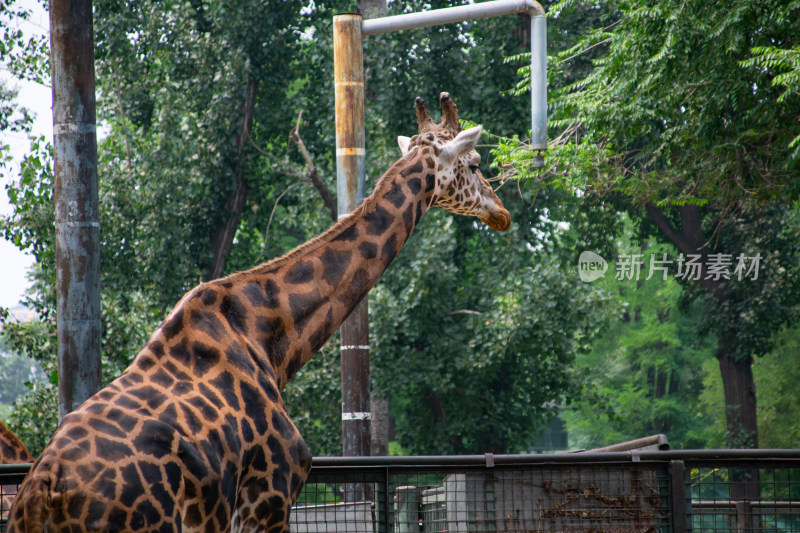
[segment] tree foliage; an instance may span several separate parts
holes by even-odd
[[[649,202],[659,205],[680,205],[688,201],[723,209],[761,204],[780,195],[796,196],[796,180],[791,179],[797,162],[788,147],[798,132],[795,109],[788,101],[775,105],[781,95],[765,69],[748,68],[741,62],[751,57],[753,48],[765,45],[793,47],[797,36],[799,6],[776,2],[757,3],[735,2],[723,10],[706,2],[659,2],[637,1],[606,4],[606,26],[589,33],[574,49],[560,53],[561,61],[598,43],[604,50],[603,58],[595,60],[591,74],[556,93],[553,104],[558,117],[555,124],[579,123],[587,139],[611,146],[619,163],[626,171],[601,178],[605,187],[624,192],[640,203]]]
[[[761,253],[771,258],[756,288],[704,276],[688,288],[691,295],[703,297],[707,310],[701,326],[717,336],[716,354],[723,370],[731,445],[756,445],[756,403],[750,370],[751,356],[769,352],[774,332],[794,318],[798,292],[794,278],[796,239],[783,232],[781,224],[798,194],[796,141],[800,128],[797,119],[797,94],[785,92],[773,79],[786,64],[757,59],[766,46],[793,51],[800,33],[800,3],[775,1],[756,3],[735,0],[724,8],[705,2],[631,0],[590,4],[599,11],[597,27],[552,59],[558,73],[583,54],[591,54],[591,64],[574,82],[555,89],[552,100],[556,155],[550,168],[537,174],[525,163],[524,148],[511,148],[498,155],[516,167],[519,176],[555,183],[564,188],[615,199],[640,222],[643,234],[656,235],[685,254],[700,254],[704,270],[712,253]],[[568,0],[558,3],[554,10],[561,18],[589,4]],[[568,168],[581,160],[586,172],[577,175]]]
[[[528,251],[531,240],[519,240],[519,233],[499,236],[486,230],[475,231],[470,220],[451,219],[447,214],[431,213],[378,287],[372,302],[378,389],[392,391],[392,410],[397,426],[397,438],[403,449],[412,453],[480,453],[484,451],[507,452],[526,450],[560,404],[575,395],[571,366],[576,353],[584,352],[602,320],[603,295],[569,275],[553,255]],[[522,227],[528,224],[520,209],[512,215]]]
[[[211,276],[247,268],[288,251],[328,227],[331,218],[320,191],[335,189],[331,31],[332,14],[351,8],[351,2],[318,3],[229,1],[211,3],[144,0],[124,4],[100,0],[94,2],[98,114],[104,133],[97,148],[100,198],[103,378],[107,382],[128,364],[172,305],[191,287]],[[441,213],[429,215],[377,290],[372,308],[375,381],[391,394],[401,447],[419,451],[521,450],[553,406],[573,393],[570,364],[576,352],[584,351],[600,316],[595,307],[604,297],[564,273],[577,242],[597,242],[603,247],[613,240],[614,214],[602,209],[593,213],[575,205],[564,191],[549,191],[523,201],[527,191],[501,190],[517,225],[505,236],[494,235],[470,221]],[[369,39],[366,46],[368,140],[367,191],[398,156],[394,136],[416,132],[412,102],[417,95],[433,101],[441,90],[451,92],[463,116],[479,120],[500,136],[525,131],[527,104],[504,92],[514,81],[516,66],[502,61],[525,47],[527,21],[507,18],[407,32]],[[11,346],[40,360],[52,380],[54,376],[55,273],[51,194],[53,178],[48,144],[38,139],[24,163],[21,177],[8,188],[15,212],[3,221],[4,234],[36,257],[30,302],[42,322],[5,329]],[[340,433],[338,347],[329,343],[286,391],[287,406],[316,453],[338,453]],[[53,389],[44,387],[18,405],[14,427],[35,451],[56,420],[36,408],[53,404]],[[305,160],[287,134],[296,129],[315,164],[318,182],[311,182]],[[389,5],[391,14],[450,5],[444,0],[428,4],[416,1]],[[450,424],[441,424],[430,392],[440,402]],[[597,237],[585,230],[597,223],[604,228]],[[438,356],[437,373],[431,373],[431,356]],[[567,232],[560,223],[566,219],[573,225]]]
[[[23,22],[31,20],[32,10],[24,4],[13,0],[1,0],[0,5],[0,63],[15,79],[34,81],[47,85],[49,81],[49,44],[47,38],[39,34],[31,35],[26,33],[23,29]]]
[[[707,413],[699,408],[703,381],[702,362],[713,359],[713,339],[698,335],[696,324],[703,312],[701,304],[684,302],[682,287],[672,272],[662,272],[650,266],[667,257],[677,257],[674,248],[653,243],[640,245],[631,225],[627,225],[615,258],[602,279],[595,282],[614,295],[615,314],[604,333],[595,339],[590,352],[579,356],[576,362],[576,370],[582,376],[585,391],[562,415],[567,423],[571,447],[587,449],[605,446],[654,434],[665,434],[674,448],[701,448],[705,445]],[[641,261],[641,271],[626,270],[632,260]]]

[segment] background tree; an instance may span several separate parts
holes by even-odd
[[[587,349],[589,340],[603,322],[604,295],[567,273],[554,254],[529,251],[530,240],[520,240],[518,232],[497,236],[487,231],[471,232],[471,222],[452,218],[449,224],[440,224],[434,218],[419,230],[430,234],[412,243],[411,253],[403,255],[374,296],[377,379],[393,391],[392,410],[396,422],[398,443],[409,453],[447,453],[518,452],[526,450],[559,407],[576,394],[572,373],[573,358]],[[511,215],[516,224],[525,225],[524,209]]]
[[[698,336],[696,324],[704,310],[699,302],[684,302],[682,287],[671,272],[658,271],[659,262],[667,255],[676,256],[674,248],[666,245],[640,243],[631,223],[625,226],[615,260],[611,261],[604,277],[594,282],[613,294],[617,311],[604,333],[593,339],[591,351],[578,357],[575,368],[584,381],[584,394],[561,414],[568,427],[571,448],[591,449],[655,434],[666,434],[673,448],[701,448],[705,446],[707,417],[700,400],[705,375],[703,362],[713,359],[713,338]],[[641,270],[627,269],[633,260],[641,263]]]
[[[29,20],[31,16],[31,10],[19,5],[13,0],[1,0],[0,5],[0,69],[11,75],[12,79],[37,81],[41,82],[48,77],[47,60],[49,50],[46,37],[26,36],[21,27],[22,22]],[[3,75],[4,80],[0,80],[0,131],[17,135],[24,135],[30,132],[32,118],[30,111],[21,106],[15,101],[18,92],[12,83],[6,82]],[[7,153],[9,147],[0,143],[0,171],[6,172],[10,171],[10,157]]]
[[[759,434],[760,445],[764,448],[794,448],[800,437],[800,430],[796,423],[797,417],[800,410],[794,388],[798,378],[798,343],[800,339],[800,333],[796,325],[790,328],[785,328],[776,335],[772,351],[754,361],[753,371],[755,384],[759,393],[758,404]],[[704,369],[703,390],[700,396],[700,407],[705,416],[707,428],[705,441],[709,447],[724,447],[727,429],[724,414],[724,396],[720,375],[714,365],[705,364]]]
[[[793,320],[797,301],[795,277],[785,275],[796,265],[794,240],[770,221],[786,222],[790,212],[773,202],[797,199],[797,157],[792,145],[798,134],[796,95],[791,94],[778,101],[784,91],[770,83],[776,73],[746,63],[760,45],[793,50],[799,30],[798,2],[732,3],[723,10],[704,2],[654,2],[640,0],[597,4],[602,25],[579,40],[575,47],[559,54],[563,62],[586,50],[603,51],[588,75],[559,92],[553,102],[556,127],[568,127],[560,163],[592,152],[601,154],[608,166],[579,180],[565,182],[554,167],[551,177],[566,186],[601,195],[621,194],[635,219],[641,221],[643,230],[675,246],[680,254],[700,254],[705,269],[712,253],[768,255],[769,267],[763,268],[758,289],[708,277],[706,269],[691,291],[704,298],[707,311],[703,327],[717,336],[715,354],[719,362],[727,409],[728,445],[757,446],[756,402],[751,370],[753,356],[769,352],[772,336],[782,325]],[[553,8],[564,18],[579,2],[564,1]]]
[[[226,2],[210,4],[144,0],[131,3],[95,2],[99,116],[107,132],[99,147],[104,380],[115,377],[131,360],[172,305],[202,279],[239,270],[284,253],[329,226],[331,214],[324,192],[334,187],[331,21],[333,13],[353,7],[347,2],[322,4]],[[382,385],[392,384],[392,406],[403,448],[424,449],[414,423],[435,421],[436,411],[407,378],[408,368],[422,369],[431,355],[441,348],[442,368],[438,383],[424,382],[440,399],[451,422],[469,417],[465,409],[483,402],[482,416],[498,433],[487,440],[480,424],[444,426],[435,440],[438,450],[520,449],[553,404],[571,394],[570,362],[601,316],[588,306],[601,297],[562,271],[570,245],[598,239],[580,231],[593,216],[613,227],[614,214],[591,215],[557,191],[535,197],[510,188],[500,191],[518,223],[508,235],[492,236],[469,220],[433,215],[412,239],[413,247],[378,290],[373,311],[376,339],[380,349],[374,374]],[[462,116],[479,119],[501,136],[525,130],[528,105],[503,92],[515,77],[516,65],[503,63],[502,55],[519,52],[525,45],[525,21],[512,17],[383,36],[367,42],[368,191],[398,155],[394,137],[416,131],[412,102],[418,94],[432,101],[444,89],[456,96]],[[32,354],[52,376],[54,283],[50,156],[47,144],[38,140],[23,166],[22,176],[8,189],[16,211],[2,223],[7,235],[37,258],[31,304],[42,322],[6,331],[14,348]],[[337,405],[336,349],[328,345],[287,392],[287,401],[316,453],[340,449]],[[52,430],[34,411],[41,397],[30,396],[18,406],[15,427],[22,435],[35,425],[43,435]],[[529,406],[531,411],[505,430],[489,408],[493,405],[510,413]],[[429,326],[439,320],[455,338],[445,344]],[[431,312],[419,317],[397,314],[405,303]],[[394,13],[428,7],[421,2],[390,6]],[[408,294],[410,278],[429,293]],[[572,220],[572,231],[563,231],[558,221]],[[398,335],[400,325],[420,332]],[[491,387],[491,406],[482,387]]]

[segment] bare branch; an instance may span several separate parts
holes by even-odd
[[[308,171],[307,176],[318,191],[322,197],[323,201],[330,211],[331,217],[334,222],[337,220],[337,204],[329,189],[319,177],[317,170],[305,145],[299,133],[299,129],[302,118],[302,110],[298,117],[295,128],[290,132],[289,137],[296,144],[308,167]]]

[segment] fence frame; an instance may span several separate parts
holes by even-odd
[[[391,531],[393,526],[390,522],[392,499],[390,489],[392,476],[435,470],[439,472],[488,472],[492,469],[578,467],[630,466],[634,463],[661,469],[667,474],[670,522],[669,529],[670,533],[684,533],[692,531],[692,516],[708,514],[734,516],[754,512],[765,507],[790,515],[800,515],[800,500],[739,502],[722,499],[705,500],[692,498],[691,471],[699,469],[750,468],[769,469],[800,469],[800,449],[727,449],[723,450],[666,450],[660,451],[584,452],[526,455],[494,455],[408,456],[372,457],[314,457],[309,483],[328,483],[350,478],[349,483],[374,482],[383,489],[383,493],[370,495],[375,507],[376,529],[382,532]],[[21,482],[31,464],[0,465],[0,485],[11,485]],[[796,480],[790,479],[790,488],[800,484]],[[736,531],[746,531],[740,525]]]

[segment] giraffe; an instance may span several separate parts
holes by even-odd
[[[16,434],[11,431],[1,419],[0,421],[0,464],[6,464],[29,463],[33,462],[33,458],[29,451]]]
[[[29,463],[33,462],[33,458],[29,451],[19,438],[10,430],[2,420],[0,420],[0,464],[8,464]],[[2,485],[0,488],[1,497],[0,498],[0,518],[7,518],[9,510],[12,504],[17,487],[13,485]]]
[[[185,294],[123,374],[65,418],[24,482],[10,515],[8,531],[14,533],[58,530],[87,531],[289,531],[289,513],[310,470],[312,455],[285,409],[280,393],[290,379],[312,357],[383,274],[425,212],[434,205],[460,214],[476,216],[495,230],[505,231],[511,223],[508,212],[478,169],[480,157],[474,149],[482,132],[479,126],[461,132],[456,105],[447,93],[441,93],[442,122],[435,125],[422,98],[415,101],[419,135],[398,138],[403,155],[380,179],[373,193],[358,207],[324,233],[283,256],[246,271],[200,285]]]

